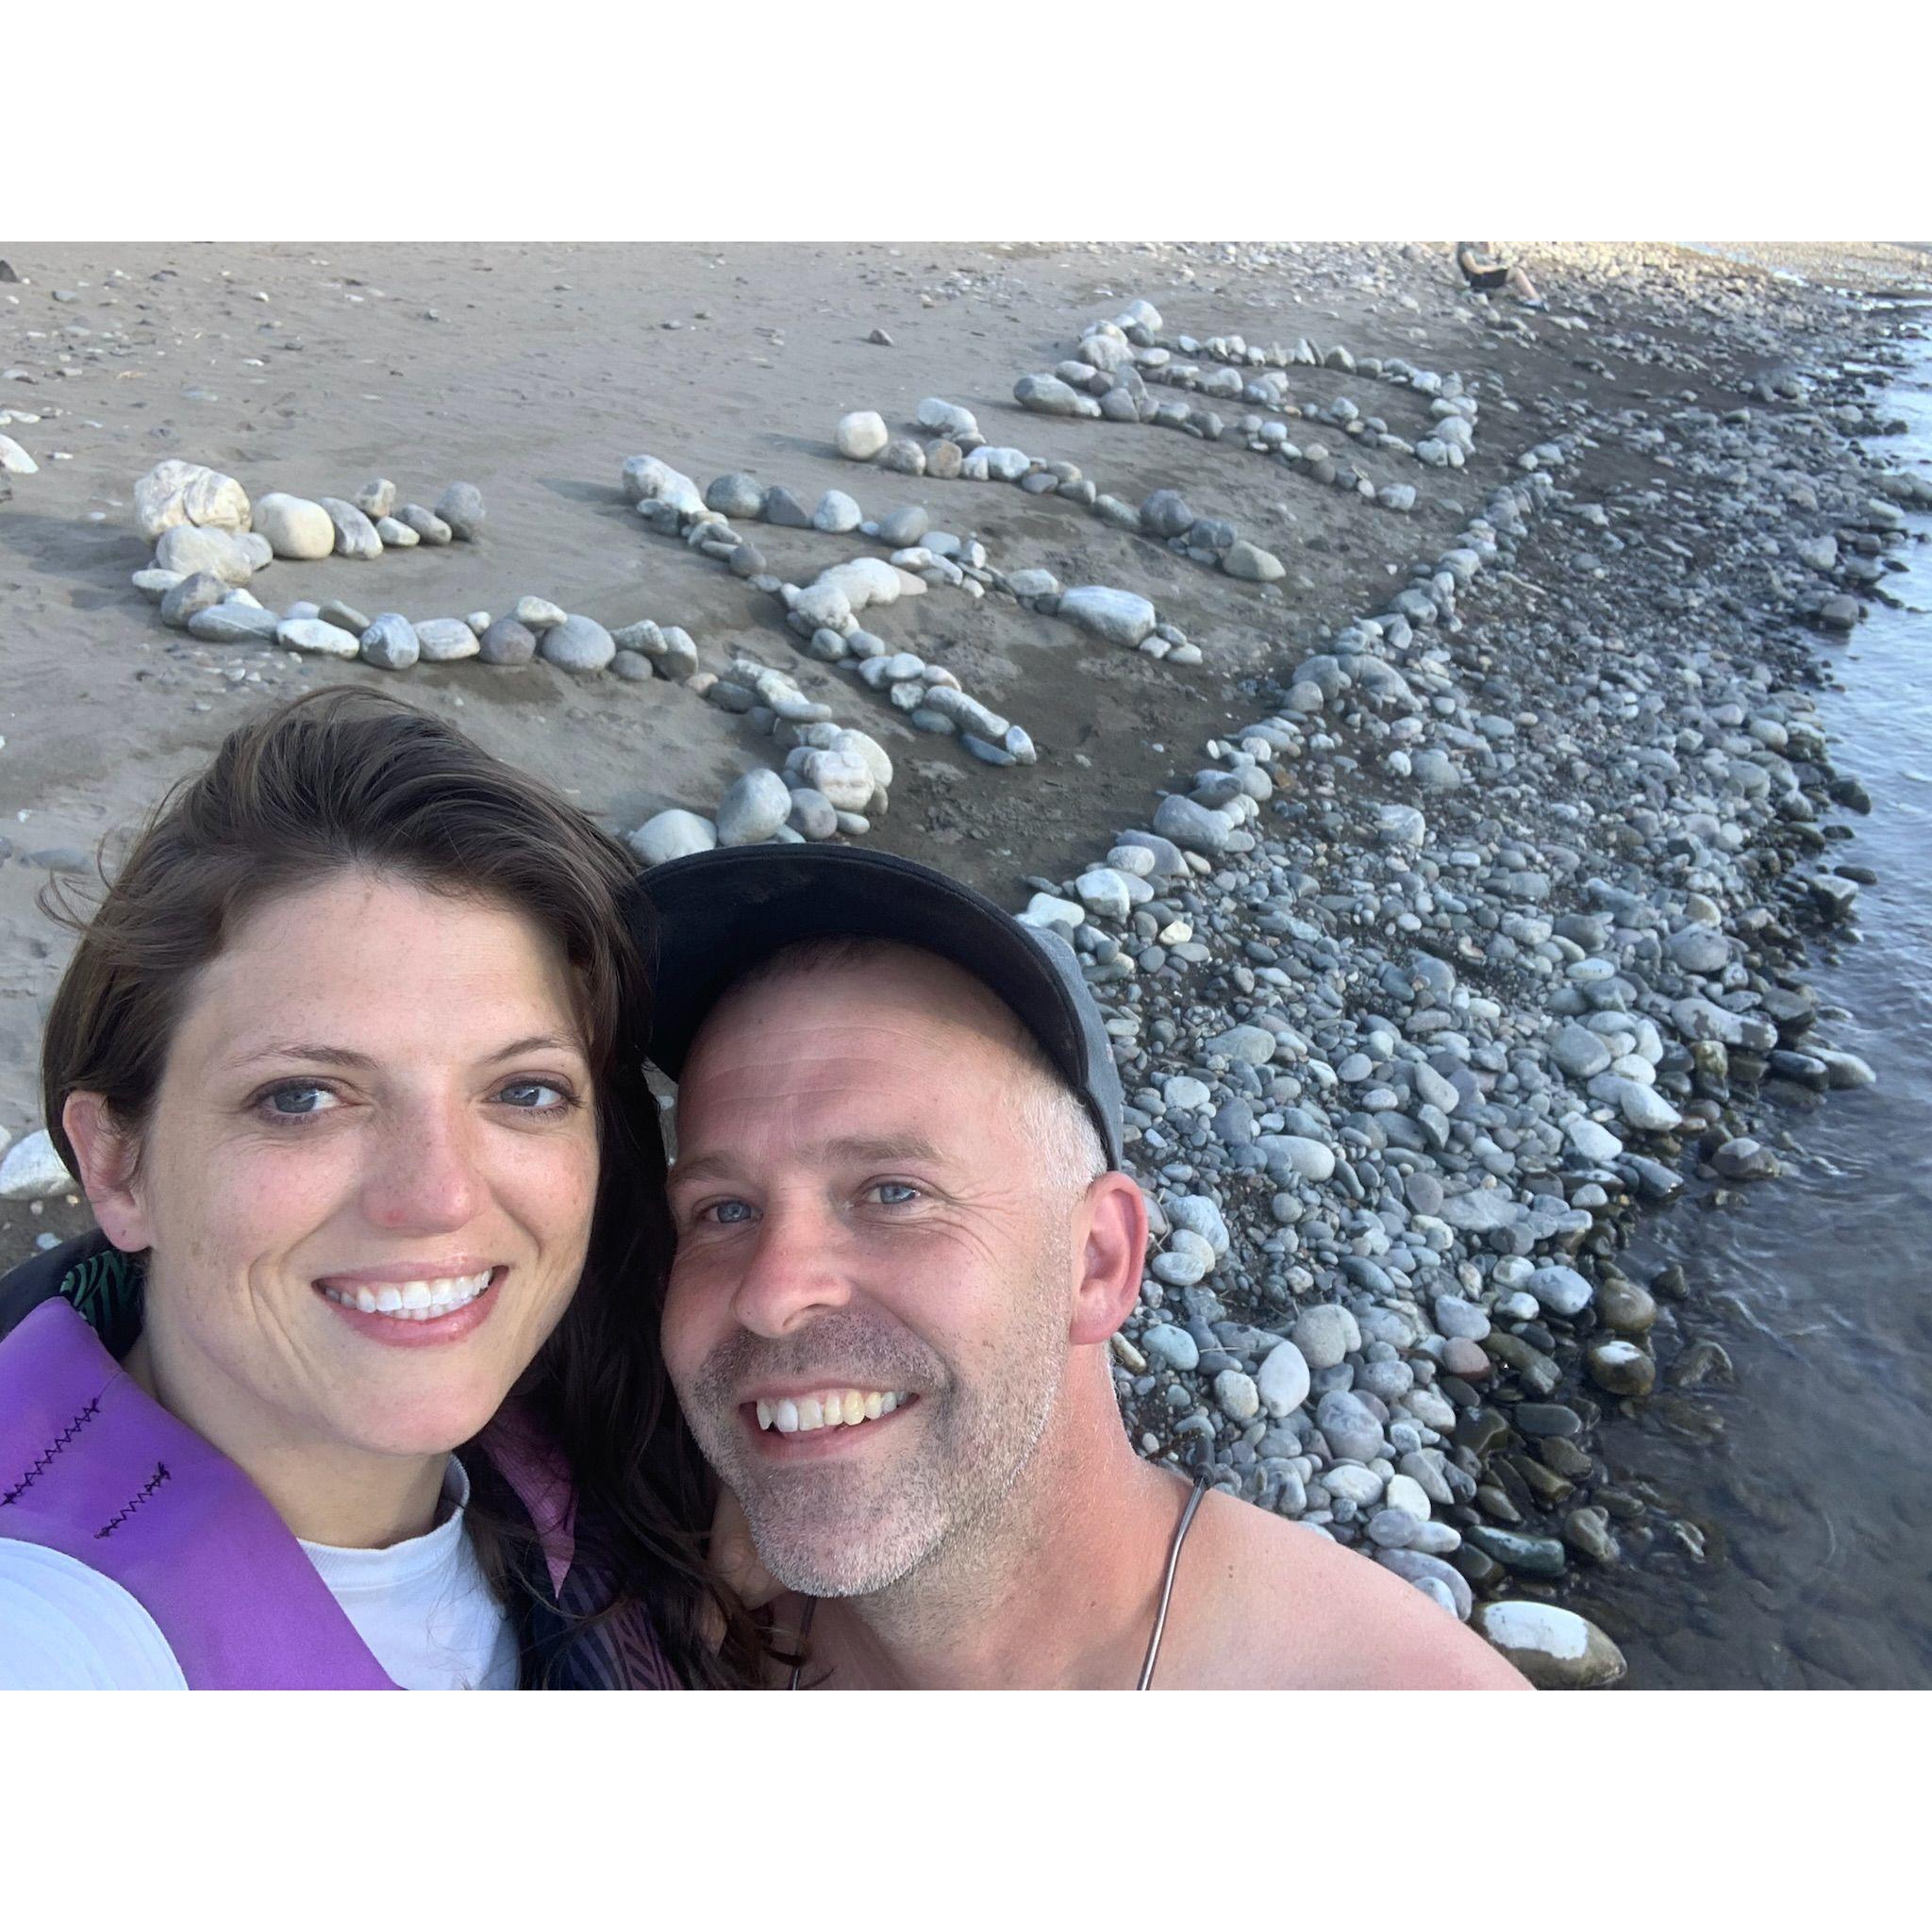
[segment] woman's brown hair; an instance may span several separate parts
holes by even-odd
[[[174,1033],[198,973],[259,906],[348,868],[512,908],[558,944],[567,959],[596,1096],[601,1170],[587,1258],[576,1294],[516,1391],[524,1410],[568,1457],[579,1515],[613,1574],[607,1613],[625,1598],[644,1598],[670,1664],[686,1684],[721,1686],[752,1680],[758,1642],[746,1613],[707,1577],[700,1554],[716,1490],[670,1391],[657,1340],[672,1243],[658,1110],[642,1074],[650,1014],[650,981],[619,906],[637,868],[625,847],[542,782],[491,756],[455,728],[389,695],[341,686],[305,694],[230,732],[208,768],[162,800],[90,915],[57,894],[47,908],[79,935],[43,1028],[42,1095],[47,1130],[71,1172],[80,1171],[61,1120],[70,1094],[97,1091],[139,1154]],[[478,1508],[470,1526],[501,1594],[514,1596],[518,1534]]]

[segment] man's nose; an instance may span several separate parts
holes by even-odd
[[[808,1204],[768,1202],[732,1299],[739,1324],[751,1332],[773,1339],[792,1333],[819,1316],[850,1302],[851,1291],[836,1226],[824,1210]]]
[[[400,1234],[450,1233],[470,1224],[477,1215],[486,1194],[475,1141],[476,1124],[461,1104],[437,1102],[397,1109],[370,1142],[370,1170],[363,1188],[364,1208],[374,1225]]]

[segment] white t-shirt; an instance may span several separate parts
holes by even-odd
[[[429,1533],[380,1550],[348,1549],[301,1541],[301,1547],[391,1682],[406,1690],[515,1689],[518,1678],[516,1639],[510,1619],[491,1591],[462,1524],[471,1486],[459,1461],[452,1456],[442,1492],[448,1514]],[[187,1689],[179,1665],[154,1620],[128,1591],[70,1557],[36,1544],[0,1538],[0,1689]]]

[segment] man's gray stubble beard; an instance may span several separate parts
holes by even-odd
[[[692,1407],[706,1421],[692,1424],[701,1446],[742,1507],[762,1563],[784,1588],[812,1596],[866,1597],[891,1590],[994,1519],[1038,1448],[1051,1416],[1063,1368],[1065,1309],[1058,1304],[1066,1274],[1067,1242],[1058,1239],[1038,1266],[1024,1333],[1015,1336],[1014,1363],[1041,1368],[1036,1385],[988,1389],[963,1420],[959,1387],[934,1388],[936,1376],[868,1324],[837,1331],[843,1315],[826,1316],[807,1334],[812,1358],[837,1360],[824,1386],[903,1388],[902,1374],[923,1391],[903,1424],[920,1429],[922,1447],[916,1458],[882,1473],[889,1493],[834,1465],[760,1470],[742,1443],[727,1394],[754,1378],[750,1369],[791,1377],[816,1366],[787,1367],[782,1345],[737,1337],[717,1350],[698,1376]]]

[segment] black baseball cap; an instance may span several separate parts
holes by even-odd
[[[1087,1109],[1113,1168],[1123,1166],[1122,1088],[1108,1036],[1073,949],[1058,934],[1028,925],[938,870],[891,854],[829,844],[757,843],[713,850],[663,862],[640,874],[625,910],[652,977],[655,994],[649,1058],[672,1079],[679,1078],[689,1050],[713,1006],[732,983],[762,960],[795,941],[835,935],[890,940],[931,951],[980,980],[1014,1012]]]

